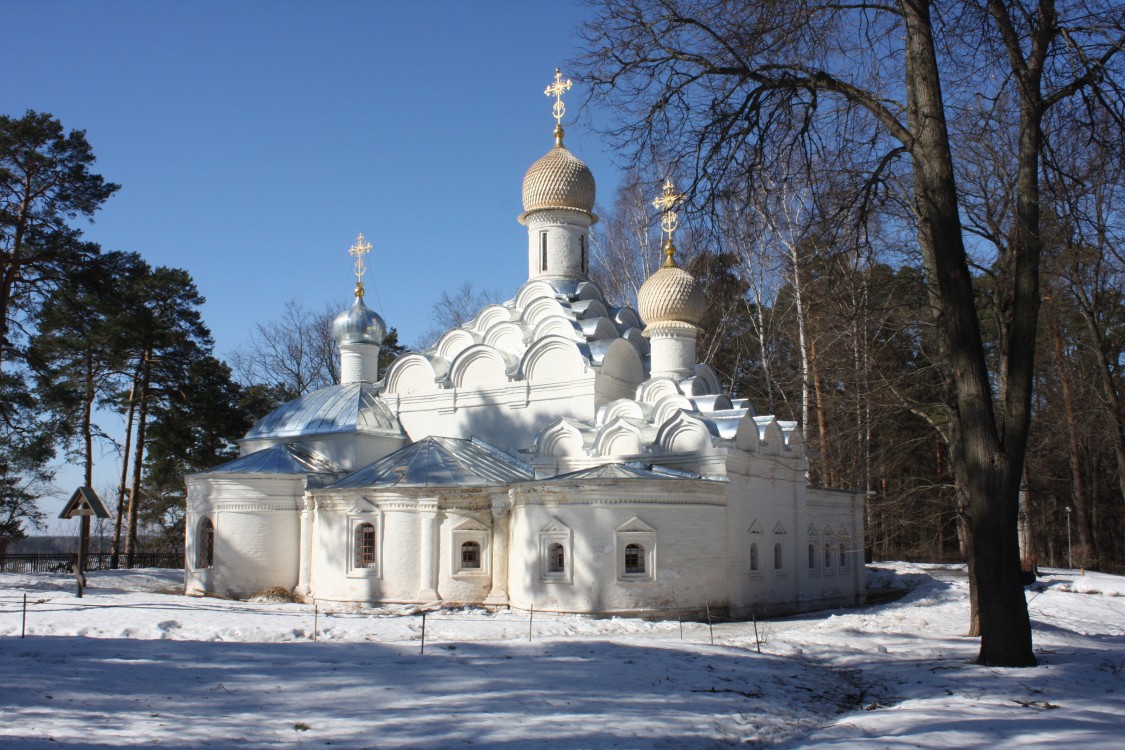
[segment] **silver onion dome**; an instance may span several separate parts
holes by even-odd
[[[386,325],[381,316],[367,307],[363,302],[361,296],[357,296],[353,305],[346,311],[337,316],[333,323],[333,337],[338,345],[359,343],[381,345],[386,337]]]

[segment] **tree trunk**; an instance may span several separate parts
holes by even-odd
[[[817,421],[817,442],[820,454],[822,485],[828,487],[836,487],[834,472],[832,470],[828,455],[828,442],[825,411],[824,407],[822,383],[819,371],[815,340],[811,340],[810,345],[810,367],[812,372],[813,388]]]
[[[980,664],[998,666],[1033,666],[1036,662],[1032,649],[1030,623],[1021,579],[1016,529],[1019,483],[1027,434],[1026,412],[1005,415],[1004,443],[997,433],[991,390],[959,218],[953,167],[928,3],[923,0],[899,0],[905,24],[905,59],[908,117],[913,138],[909,148],[913,160],[914,200],[920,245],[938,321],[945,373],[956,399],[954,417],[961,443],[957,459],[965,462],[971,536],[970,576],[978,588],[981,635]],[[1030,379],[1031,351],[1013,358],[1009,366],[1008,405],[1018,407]],[[1027,320],[1020,316],[1031,315],[1030,330],[1033,334],[1035,309],[1027,310],[1026,292],[1037,294],[1037,283],[1018,291],[1012,327],[1012,350],[1026,345]],[[1038,279],[1017,272],[1017,285],[1021,287]]]
[[[1019,495],[1018,526],[1018,533],[1021,562],[1021,570],[1026,574],[1038,575],[1038,555],[1034,541],[1034,519],[1033,508],[1026,462]]]
[[[126,498],[127,483],[133,426],[136,404],[134,399],[136,380],[130,390],[125,437],[125,441],[122,453],[122,464],[117,507],[111,553],[111,568],[116,570],[119,566],[119,552],[121,548],[121,542],[122,522],[127,513]]]
[[[1091,563],[1091,543],[1089,507],[1085,484],[1085,477],[1081,464],[1081,450],[1068,363],[1064,359],[1061,329],[1056,316],[1051,327],[1056,365],[1060,380],[1060,386],[1067,428],[1069,466],[1072,477],[1071,487],[1076,516],[1077,531],[1079,542],[1079,560],[1082,567]]]
[[[139,392],[137,394],[138,403],[136,440],[133,462],[133,479],[129,495],[128,514],[128,530],[125,549],[128,567],[132,568],[138,545],[138,528],[139,506],[141,499],[141,480],[145,442],[145,433],[148,403],[148,387],[150,371],[150,352],[146,351],[142,357],[142,373]]]

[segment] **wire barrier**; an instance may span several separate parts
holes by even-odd
[[[648,611],[645,617],[583,615],[514,607],[494,609],[472,606],[431,606],[365,607],[332,603],[273,603],[170,596],[163,603],[158,596],[143,604],[114,600],[126,591],[104,591],[100,598],[92,588],[82,600],[59,589],[0,595],[0,637],[64,635],[83,637],[236,641],[268,641],[409,644],[416,643],[420,653],[439,647],[453,649],[459,643],[542,640],[556,638],[579,639],[632,638],[655,641],[680,641],[756,648],[760,654],[773,623],[756,618],[736,619],[719,615],[707,604],[701,616],[699,608],[668,608]],[[92,625],[76,628],[73,624],[76,614]],[[115,610],[111,617],[97,617],[99,611]],[[127,628],[115,623],[132,623]]]

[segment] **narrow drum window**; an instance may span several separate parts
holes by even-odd
[[[783,566],[783,552],[781,543],[775,543],[774,548],[774,569],[778,571],[782,570]]]
[[[213,567],[214,551],[214,527],[212,521],[208,518],[203,518],[199,524],[197,536],[197,552],[196,567],[200,569],[209,568]]]
[[[839,568],[846,568],[845,546],[841,542],[838,546],[838,550]]]
[[[481,565],[481,547],[479,543],[474,541],[468,541],[461,544],[461,569],[480,569]]]
[[[587,246],[586,235],[580,235],[581,267],[582,272],[588,272]]]
[[[625,548],[624,552],[625,558],[625,574],[645,574],[645,559],[643,546],[639,544],[628,544]]]
[[[759,569],[759,562],[758,547],[757,543],[752,543],[750,549],[750,572],[757,572]]]
[[[362,523],[355,528],[354,551],[354,567],[359,568],[371,568],[375,566],[375,526],[370,523]]]
[[[808,566],[810,570],[816,569],[816,548],[814,544],[808,544]]]
[[[565,553],[563,545],[559,543],[552,543],[548,549],[548,573],[565,573]]]
[[[547,260],[548,234],[545,230],[540,233],[540,247],[541,267],[541,271],[544,272],[547,270],[548,261]]]
[[[832,564],[832,551],[830,545],[826,545],[824,549],[824,564],[826,568],[830,568]]]

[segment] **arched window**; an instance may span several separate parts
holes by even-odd
[[[846,562],[845,547],[843,543],[838,544],[838,551],[839,567],[842,569],[846,569]]]
[[[757,543],[752,543],[750,547],[750,572],[759,572],[759,560],[758,547]]]
[[[774,548],[774,568],[777,572],[783,570],[783,551],[781,543],[775,543]]]
[[[637,575],[645,573],[645,557],[643,545],[632,543],[625,546],[624,555],[625,573]]]
[[[808,546],[808,566],[810,570],[815,570],[816,566],[816,546],[811,543]]]
[[[355,527],[354,550],[354,568],[370,568],[375,567],[375,526],[370,523],[361,523]]]
[[[556,542],[550,544],[548,550],[548,573],[565,573],[565,550],[561,543]]]
[[[203,518],[199,523],[198,527],[196,544],[197,548],[196,567],[202,569],[213,567],[214,555],[214,527],[210,518]]]
[[[461,546],[461,569],[471,569],[476,570],[481,568],[481,546],[478,542],[472,541],[466,541]]]
[[[826,569],[830,568],[832,565],[832,549],[830,544],[826,544],[824,548],[824,565]]]

